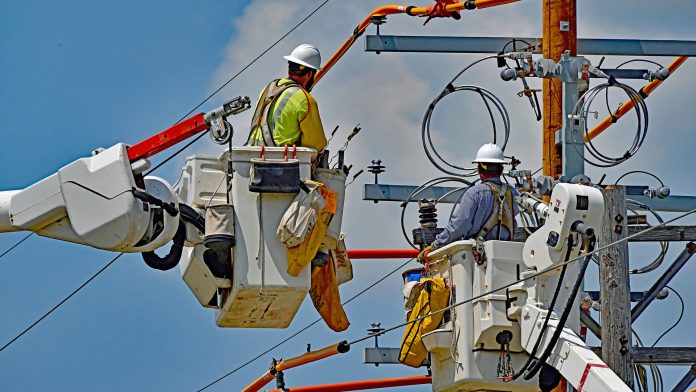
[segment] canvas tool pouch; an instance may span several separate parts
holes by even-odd
[[[306,181],[302,189],[293,201],[288,209],[282,217],[277,230],[277,237],[289,248],[300,245],[307,237],[310,231],[314,226],[322,209],[324,208],[326,203],[321,194],[320,184],[312,181]]]
[[[300,171],[299,160],[295,159],[281,160],[271,160],[252,158],[251,161],[249,190],[252,192],[263,193],[296,193],[300,191]]]
[[[323,266],[313,268],[311,276],[311,286],[309,294],[315,308],[319,313],[327,325],[334,331],[339,332],[346,330],[350,324],[346,314],[342,306],[336,278],[336,271],[333,263],[330,262]]]
[[[318,215],[316,222],[307,235],[299,245],[287,248],[288,264],[288,273],[293,276],[298,276],[302,269],[308,265],[317,253],[327,232],[331,220],[336,210],[336,205],[338,198],[337,193],[329,190],[321,183],[320,189],[322,196],[326,203]]]

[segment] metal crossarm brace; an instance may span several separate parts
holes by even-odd
[[[527,46],[524,40],[535,47],[534,53],[541,53],[542,39],[537,37],[467,37],[445,36],[409,36],[387,35],[366,35],[365,40],[365,52],[418,52],[441,53],[498,53],[514,38],[518,43],[517,48]],[[680,40],[649,40],[627,39],[586,39],[578,38],[577,53],[584,55],[653,56],[696,56],[696,41]],[[512,49],[510,44],[507,49]]]
[[[663,274],[646,293],[644,298],[634,306],[631,312],[631,320],[634,321],[644,312],[647,307],[668,284],[676,275],[696,251],[696,244],[690,241],[682,252]]]
[[[696,379],[696,363],[690,368],[688,373],[682,378],[674,388],[672,392],[685,392]]]

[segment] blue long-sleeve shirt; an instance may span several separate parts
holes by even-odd
[[[483,183],[487,181],[501,184],[500,178],[490,178],[479,183],[467,189],[462,196],[457,204],[448,224],[444,231],[438,234],[433,244],[434,249],[462,239],[468,239],[476,237],[479,232],[490,216],[493,212],[494,204],[494,197],[489,187]],[[501,226],[500,240],[510,240],[510,234],[507,229]],[[498,239],[498,229],[495,228],[486,235],[486,240]],[[518,209],[517,204],[513,201],[514,216],[518,215]],[[516,189],[512,188],[513,197],[519,194]],[[513,221],[513,227],[517,223]]]

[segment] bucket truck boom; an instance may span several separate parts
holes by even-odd
[[[585,344],[579,336],[579,290],[588,260],[594,245],[594,230],[600,230],[605,203],[601,191],[593,187],[571,184],[556,184],[549,205],[534,198],[520,198],[520,208],[535,212],[545,220],[544,224],[523,243],[503,241],[488,241],[481,243],[474,240],[458,241],[431,252],[428,268],[433,276],[444,278],[452,288],[453,303],[463,303],[453,308],[439,329],[423,335],[423,343],[431,355],[433,390],[438,392],[488,390],[531,391],[550,391],[562,376],[578,391],[631,391]]]
[[[106,149],[101,148],[94,150],[91,157],[81,158],[65,166],[52,175],[24,189],[0,192],[0,232],[26,230],[47,237],[81,244],[101,249],[122,252],[151,252],[173,239],[180,225],[180,205],[171,185],[158,177],[142,175],[150,166],[147,158],[197,133],[208,130],[217,134],[224,133],[225,118],[250,108],[249,97],[238,97],[227,102],[221,107],[207,114],[198,114],[133,146],[120,143]]]

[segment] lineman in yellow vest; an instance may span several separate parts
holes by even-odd
[[[292,145],[313,148],[320,152],[326,147],[327,141],[319,114],[316,100],[309,93],[313,84],[315,73],[321,69],[321,59],[319,51],[315,46],[307,44],[301,44],[294,49],[291,54],[283,57],[289,62],[288,77],[274,80],[264,89],[259,98],[252,121],[250,135],[246,144],[253,146],[277,146]]]

